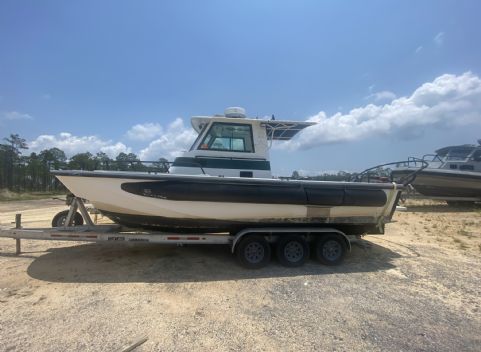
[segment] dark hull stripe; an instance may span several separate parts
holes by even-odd
[[[292,183],[277,183],[259,185],[252,183],[241,184],[237,183],[232,183],[227,180],[218,179],[216,183],[208,182],[195,182],[187,180],[167,180],[151,182],[127,182],[120,185],[123,191],[142,196],[177,201],[191,201],[239,203],[281,204],[304,205],[337,206],[367,206],[380,207],[386,204],[387,198],[384,191],[373,189],[346,189],[346,187],[329,188],[323,187],[322,183],[317,186]]]
[[[481,174],[477,175],[449,172],[440,171],[423,171],[418,174],[412,185],[418,192],[426,196],[437,197],[481,197]],[[400,177],[408,172],[404,170],[392,172],[394,177]]]
[[[464,197],[468,198],[473,197],[481,199],[481,189],[476,190],[476,189],[465,188],[453,187],[440,187],[424,185],[412,185],[416,190],[423,195],[427,196],[436,197]]]
[[[180,157],[176,157],[172,165],[172,166],[177,167],[198,167],[199,165],[203,168],[230,169],[264,170],[270,170],[270,162],[265,160],[238,159],[218,158],[206,158]]]
[[[471,172],[459,172],[448,170],[447,169],[445,173],[441,168],[439,171],[431,170],[427,170],[425,169],[418,173],[418,177],[420,176],[424,176],[441,177],[450,178],[453,180],[460,179],[477,181],[481,182],[481,173]],[[412,173],[416,170],[395,170],[391,172],[393,176],[395,178],[405,176]]]

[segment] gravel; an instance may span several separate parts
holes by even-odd
[[[481,344],[481,264],[478,245],[481,218],[479,212],[435,212],[409,212],[395,214],[398,222],[388,225],[385,236],[369,236],[355,244],[342,266],[326,267],[311,261],[301,268],[284,268],[275,262],[259,271],[240,268],[228,248],[223,246],[191,246],[183,247],[136,244],[87,244],[78,242],[22,241],[23,255],[14,257],[15,241],[0,238],[0,351],[118,351],[145,336],[149,339],[134,351],[250,350],[257,351],[479,351]],[[23,202],[21,208],[27,211],[23,219],[34,219],[46,227],[59,205],[35,201],[30,209]],[[466,241],[470,248],[460,249],[449,239],[459,232],[455,223],[464,228],[460,219],[469,219],[473,241]],[[0,220],[5,226],[14,213],[4,204],[0,204]],[[437,228],[448,222],[454,228],[439,232],[425,230],[426,219]]]

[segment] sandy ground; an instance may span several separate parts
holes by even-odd
[[[15,240],[0,238],[0,351],[117,351],[145,335],[149,340],[135,351],[245,350],[268,351],[481,351],[481,210],[455,209],[440,203],[418,202],[408,203],[408,212],[397,212],[394,223],[388,225],[385,236],[369,236],[355,245],[343,264],[337,267],[322,266],[312,261],[302,268],[287,269],[274,262],[268,267],[258,271],[246,270],[238,266],[228,248],[221,246],[195,246],[183,247],[109,244],[105,245],[70,242],[22,241],[24,255],[14,256]],[[23,212],[23,226],[48,226],[54,214],[66,207],[59,201],[0,202],[0,224],[9,226],[16,212]]]

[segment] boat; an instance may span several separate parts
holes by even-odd
[[[481,138],[477,145],[469,144],[449,146],[441,148],[435,151],[435,154],[428,154],[420,158],[410,157],[407,163],[401,164],[392,170],[392,176],[395,181],[398,177],[403,177],[419,166],[418,162],[427,162],[427,167],[417,173],[416,177],[411,184],[416,191],[424,196],[436,199],[446,200],[448,203],[459,204],[459,202],[474,202],[481,201]]]
[[[198,135],[190,149],[175,159],[168,173],[108,171],[56,170],[51,171],[75,196],[87,199],[102,213],[117,223],[134,228],[152,228],[180,232],[234,232],[247,227],[336,227],[349,234],[383,233],[385,223],[391,219],[403,186],[395,183],[337,182],[277,179],[272,176],[269,158],[269,150],[273,141],[288,141],[303,129],[313,126],[313,122],[289,121],[248,118],[242,108],[235,107],[226,109],[223,115],[192,117],[192,126]]]

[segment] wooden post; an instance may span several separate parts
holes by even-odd
[[[16,214],[15,217],[15,227],[16,229],[20,229],[21,227],[21,214]],[[20,255],[21,253],[21,242],[20,238],[17,238],[16,241],[16,255]]]
[[[149,339],[146,337],[142,337],[129,346],[123,349],[122,348],[122,352],[128,352],[132,351],[147,341]]]

